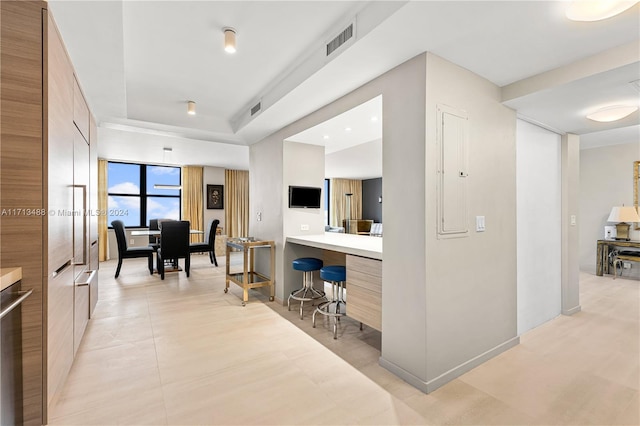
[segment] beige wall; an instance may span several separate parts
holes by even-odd
[[[628,205],[633,205],[633,162],[640,160],[640,142],[635,142],[580,150],[580,214],[581,218],[580,237],[580,269],[587,272],[595,273],[596,261],[596,240],[604,238],[604,225],[615,225],[606,221],[613,206]],[[639,276],[640,265],[632,264],[632,271],[635,276]],[[640,231],[632,230],[632,239],[640,241]]]
[[[501,94],[497,86],[462,68],[432,54],[428,54],[426,74],[426,147],[426,255],[427,367],[428,387],[432,389],[470,368],[463,365],[488,352],[493,354],[517,342],[516,281],[516,112],[500,104]],[[436,202],[437,151],[436,146],[436,107],[439,103],[465,111],[468,116],[468,206],[469,234],[467,238],[437,239]],[[479,233],[475,231],[475,216],[485,216],[487,231]]]
[[[225,168],[211,167],[205,166],[203,169],[203,207],[204,211],[203,216],[203,222],[205,229],[209,221],[216,219],[220,220],[219,227],[223,227],[222,234],[226,235],[225,220],[225,209],[207,209],[207,184],[214,184],[225,185]],[[226,187],[223,189],[226,191]]]

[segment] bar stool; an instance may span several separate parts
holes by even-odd
[[[303,287],[292,292],[291,293],[287,301],[288,310],[290,310],[290,303],[292,299],[300,301],[300,318],[303,319],[303,310],[304,302],[313,301],[313,300],[323,298],[325,295],[324,291],[319,291],[313,288],[313,272],[321,269],[323,265],[323,261],[316,258],[298,258],[293,261],[292,265],[294,270],[298,270],[303,271]]]
[[[315,318],[318,313],[329,317],[333,317],[334,321],[333,331],[334,339],[337,339],[337,323],[340,317],[346,315],[346,303],[344,299],[344,284],[346,280],[346,270],[345,266],[326,266],[320,269],[320,278],[332,284],[332,298],[328,301],[320,304],[314,312],[312,319],[314,329],[315,327]]]

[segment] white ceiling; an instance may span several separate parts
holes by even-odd
[[[417,54],[429,51],[468,69],[505,88],[505,104],[517,110],[520,115],[558,131],[593,135],[590,140],[638,136],[640,116],[637,112],[621,122],[606,125],[585,120],[584,112],[612,102],[639,103],[638,94],[628,83],[639,78],[640,5],[636,5],[619,16],[598,22],[578,23],[564,18],[565,1],[393,1],[389,2],[261,1],[79,1],[49,0],[50,5],[90,105],[101,127],[127,132],[140,130],[166,136],[185,146],[189,139],[239,145],[244,148],[243,161],[248,165],[247,146],[345,94]],[[324,44],[353,20],[357,23],[355,40],[343,46],[335,57],[324,58]],[[222,28],[229,25],[237,30],[238,52],[231,56],[222,51]],[[197,102],[197,116],[186,115],[186,100]],[[247,111],[261,99],[262,111],[251,119]],[[194,149],[194,163],[211,164]],[[100,147],[101,155],[110,156],[108,147]],[[224,163],[224,158],[217,157],[214,164]],[[336,145],[327,149],[333,153],[339,149]]]

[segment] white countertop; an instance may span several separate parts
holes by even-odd
[[[382,260],[382,237],[378,237],[341,233],[327,232],[323,234],[296,236],[289,236],[285,239],[289,243],[293,243],[313,247],[336,251],[359,256]]]

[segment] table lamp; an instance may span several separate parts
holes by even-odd
[[[617,232],[616,240],[623,240],[630,241],[629,232],[630,225],[626,222],[640,222],[640,217],[634,207],[630,206],[622,206],[620,207],[613,207],[607,221],[616,223],[616,234]]]

